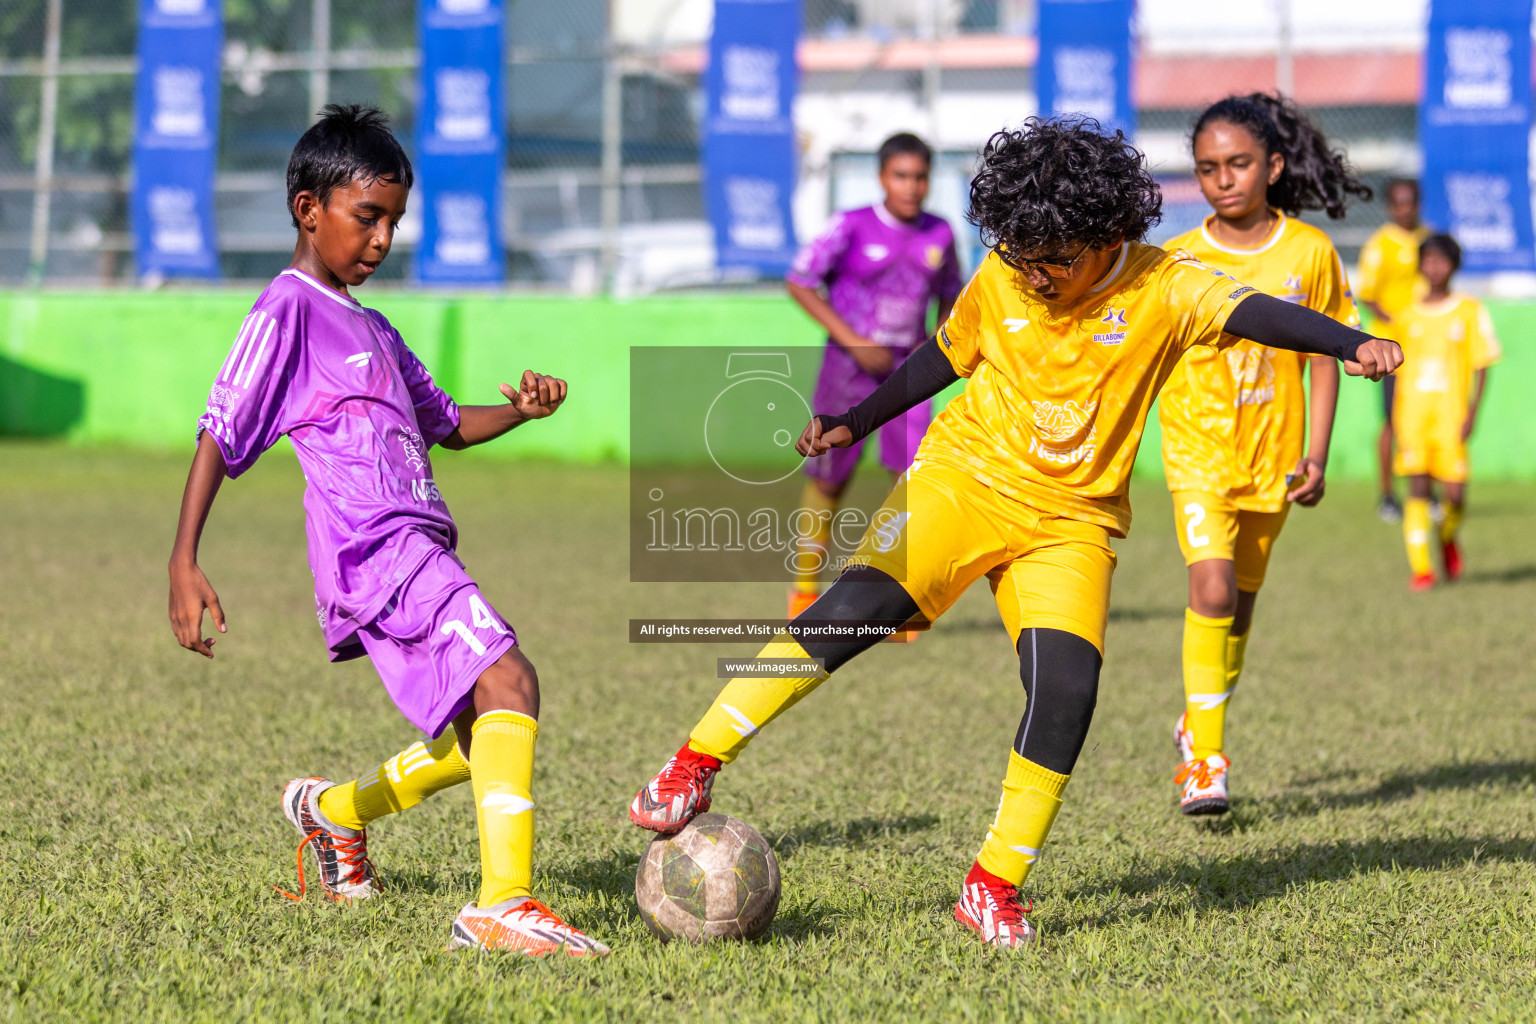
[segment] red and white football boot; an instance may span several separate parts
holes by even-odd
[[[679,832],[692,818],[707,811],[711,804],[711,792],[715,776],[722,767],[722,762],[712,756],[695,752],[685,744],[649,783],[638,792],[630,808],[631,821],[640,827],[663,834]]]
[[[955,908],[955,919],[975,931],[989,944],[1007,948],[1016,948],[1038,942],[1038,932],[1024,917],[1032,911],[1032,903],[1021,902],[1015,886],[974,863],[963,884],[961,896]]]

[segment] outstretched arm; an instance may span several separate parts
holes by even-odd
[[[201,436],[185,488],[174,545],[168,568],[170,579],[169,615],[177,640],[184,647],[212,659],[214,639],[201,637],[201,625],[204,609],[209,612],[218,631],[227,632],[224,615],[216,593],[197,563],[197,552],[202,530],[219,488],[228,473],[224,457],[212,435],[205,431]]]
[[[518,388],[506,383],[500,385],[501,392],[508,400],[508,404],[495,406],[459,406],[459,427],[440,442],[441,446],[453,450],[460,450],[493,440],[525,422],[551,415],[565,399],[568,388],[565,380],[526,370]]]
[[[1404,359],[1397,343],[1364,334],[1310,309],[1256,292],[1243,300],[1233,309],[1224,326],[1227,333],[1272,347],[1309,354],[1332,356],[1342,361],[1346,373],[1378,381],[1398,368]]]
[[[916,349],[893,373],[862,402],[841,416],[813,416],[796,445],[797,451],[807,457],[819,455],[833,447],[846,447],[865,437],[886,423],[942,391],[961,378],[935,340],[931,338]]]

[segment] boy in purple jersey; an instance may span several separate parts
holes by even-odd
[[[462,909],[452,927],[452,946],[542,953],[605,954],[608,949],[566,924],[530,895],[534,805],[530,792],[539,700],[538,678],[510,629],[484,598],[455,553],[457,530],[431,475],[430,447],[460,449],[490,441],[522,423],[552,414],[566,398],[566,382],[527,370],[518,389],[502,383],[506,406],[459,406],[443,392],[383,316],[360,305],[347,291],[367,280],[388,255],[414,177],[408,160],[379,110],[333,106],[299,139],[287,168],[288,205],[298,237],[291,265],[257,299],[211,389],[183,502],[170,566],[170,618],[181,645],[212,659],[214,640],[201,637],[205,608],[220,633],[227,629],[218,597],[195,559],[201,530],[223,478],[240,476],[282,435],[289,435],[306,477],[306,529],[319,623],[333,662],[368,654],[396,706],[427,737],[344,787],[320,778],[294,779],[282,793],[283,812],[300,833],[301,894],[304,845],[312,846],[327,896],[339,899],[367,898],[380,890],[366,851],[366,824],[453,785],[471,781],[476,797],[482,872],[480,898]]]
[[[866,398],[927,336],[927,314],[931,301],[938,299],[938,323],[946,319],[962,287],[952,229],[945,220],[922,210],[928,192],[932,150],[914,134],[900,133],[886,140],[879,149],[880,181],[886,197],[881,204],[840,213],[824,233],[800,250],[786,279],[789,293],[828,333],[828,345],[812,403],[816,412],[846,409]],[[788,597],[791,619],[816,599],[833,517],[862,452],[862,442],[806,462],[807,483],[801,505],[817,512],[818,531],[801,542],[800,571]],[[925,401],[880,429],[881,463],[895,475],[908,467],[929,424],[931,403]]]

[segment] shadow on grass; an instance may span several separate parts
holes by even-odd
[[[1351,792],[1322,793],[1292,792],[1282,795],[1263,809],[1279,817],[1313,815],[1324,809],[1349,808],[1408,800],[1420,792],[1453,789],[1475,789],[1488,785],[1530,785],[1536,782],[1536,760],[1511,760],[1480,763],[1452,763],[1418,771],[1396,772],[1367,789]],[[1340,774],[1299,779],[1294,786],[1303,787],[1340,781]]]
[[[1466,572],[1460,580],[1465,584],[1512,584],[1536,580],[1536,564],[1531,565],[1513,566],[1497,570]]]
[[[860,848],[882,839],[927,830],[939,824],[939,818],[931,813],[886,819],[867,818],[850,820],[827,820],[780,832],[770,840],[776,856],[780,860],[791,859],[803,846]]]
[[[1481,837],[1416,837],[1303,845],[1268,853],[1217,857],[1129,873],[1116,880],[1067,891],[1066,898],[1080,901],[1114,896],[1117,903],[1105,912],[1085,914],[1076,921],[1063,922],[1063,930],[1091,929],[1126,918],[1150,917],[1174,904],[1183,904],[1182,894],[1148,904],[1139,899],[1172,890],[1188,890],[1188,901],[1198,910],[1238,910],[1287,895],[1293,888],[1312,882],[1338,881],[1375,872],[1393,872],[1402,869],[1436,871],[1492,860],[1529,862],[1536,858],[1536,851],[1528,840]],[[1121,900],[1137,900],[1133,906],[1123,906]]]

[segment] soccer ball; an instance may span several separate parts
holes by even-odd
[[[678,834],[654,838],[642,858],[636,876],[636,899],[647,927],[664,942],[678,936],[696,943],[718,938],[748,940],[762,935],[775,916],[781,893],[779,870],[772,850],[756,829],[734,818],[714,812],[698,816]]]

